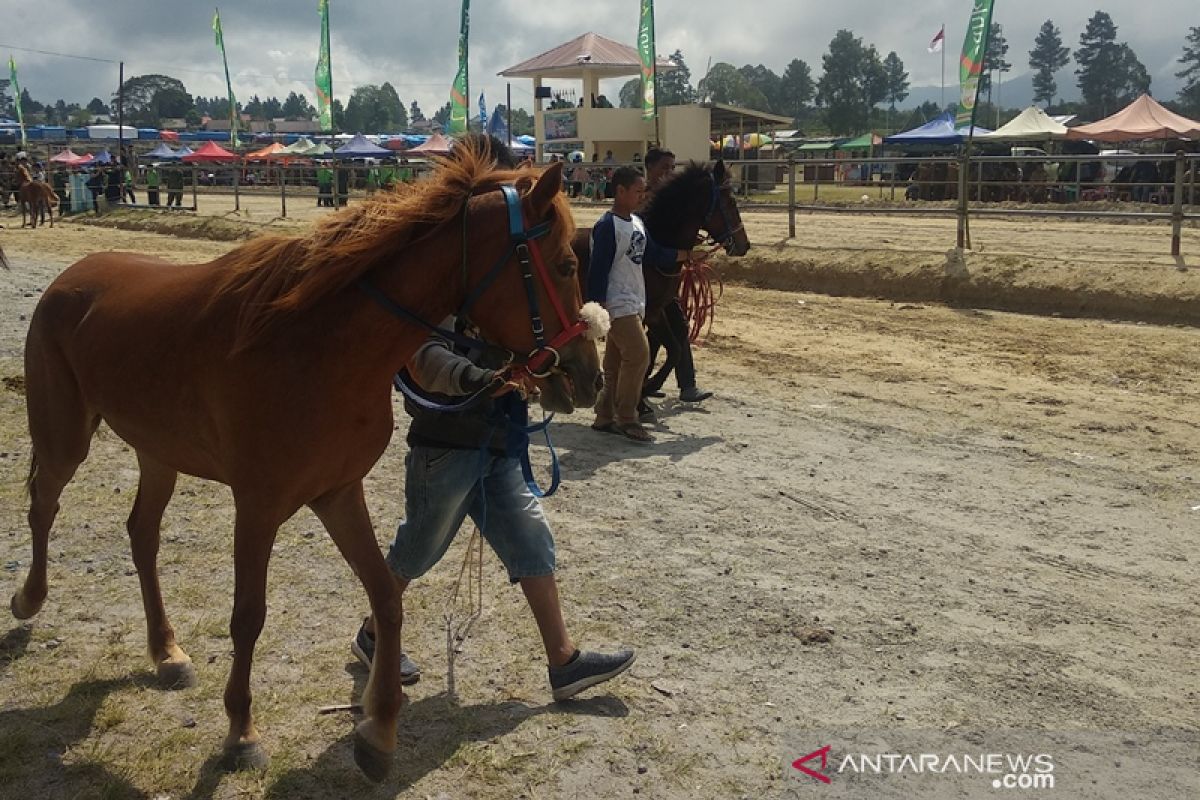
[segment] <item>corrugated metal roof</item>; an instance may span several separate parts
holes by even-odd
[[[589,31],[568,42],[500,72],[499,76],[510,77],[580,77],[585,68],[613,76],[640,74],[640,59],[636,49]],[[660,57],[657,61],[659,71],[678,68],[672,62]]]

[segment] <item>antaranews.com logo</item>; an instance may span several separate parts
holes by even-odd
[[[977,775],[988,780],[992,789],[1034,790],[1055,788],[1054,757],[1048,753],[954,753],[854,752],[834,753],[832,745],[826,745],[790,762],[791,766],[799,774],[824,784],[830,784],[843,776],[966,776]]]

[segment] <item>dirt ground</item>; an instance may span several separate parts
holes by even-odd
[[[772,290],[739,283],[726,288],[712,337],[696,354],[701,383],[717,395],[698,408],[664,401],[653,448],[590,432],[588,413],[561,418],[552,428],[567,482],[546,507],[556,533],[564,601],[573,635],[586,647],[635,646],[640,658],[629,674],[569,704],[551,703],[537,634],[522,600],[489,552],[483,559],[483,613],[455,658],[456,695],[447,693],[446,616],[469,538],[462,534],[445,560],[406,595],[405,649],[426,669],[403,714],[394,776],[376,789],[359,777],[350,757],[350,714],[318,715],[320,706],[354,701],[366,678],[347,648],[365,607],[365,596],[313,516],[301,512],[278,535],[270,581],[269,613],[254,667],[255,712],[273,763],[265,774],[224,774],[215,761],[226,724],[221,698],[230,663],[232,505],[226,488],[184,478],[167,513],[160,567],[168,611],[201,676],[197,689],[165,693],[152,686],[137,582],[123,529],[137,481],[133,454],[105,429],[67,492],[51,544],[51,597],[33,624],[0,626],[0,781],[11,796],[145,798],[336,797],[978,797],[995,795],[989,779],[910,774],[871,786],[836,776],[827,788],[788,766],[840,731],[877,732],[890,751],[927,752],[931,737],[955,737],[954,752],[1052,752],[1058,798],[1180,798],[1200,794],[1200,709],[1195,654],[1200,638],[1195,600],[1200,526],[1200,329],[1012,314],[977,307]],[[0,231],[13,271],[0,276],[0,594],[16,588],[30,560],[22,483],[28,468],[20,357],[29,313],[52,276],[84,252],[125,248],[187,261],[211,258],[232,245],[65,224],[52,231]],[[982,220],[964,267],[1019,280],[1072,293],[1127,286],[1185,305],[1196,301],[1196,272],[1170,260],[1163,226]],[[945,271],[954,221],[805,215],[798,242],[784,242],[786,216],[750,213],[746,219],[756,249],[726,274],[790,289],[811,288],[812,274]],[[381,547],[402,510],[404,412],[397,409],[398,437],[366,480]],[[1189,229],[1183,250],[1194,268],[1200,235]]]

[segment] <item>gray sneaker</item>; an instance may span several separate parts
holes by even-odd
[[[351,645],[351,651],[363,664],[370,668],[375,652],[375,638],[366,630],[364,621]],[[400,666],[400,681],[402,685],[411,685],[417,683],[421,676],[421,668],[411,660],[407,654],[402,652]]]
[[[637,660],[634,650],[626,649],[614,654],[604,654],[587,651],[578,651],[576,657],[569,663],[560,667],[549,666],[549,678],[553,692],[553,699],[557,701],[566,700],[591,687],[611,679],[628,669]]]

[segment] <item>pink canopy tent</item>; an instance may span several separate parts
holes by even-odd
[[[91,156],[84,156],[74,153],[68,148],[50,158],[50,162],[73,166],[85,163],[91,160]]]
[[[407,151],[407,154],[415,155],[438,156],[448,155],[452,147],[452,142],[440,133],[434,133],[427,141]]]
[[[240,161],[241,157],[221,147],[214,142],[208,141],[193,152],[183,157],[182,161],[186,163],[209,162],[219,162],[228,163]]]
[[[1200,139],[1200,121],[1191,120],[1171,112],[1148,95],[1143,95],[1125,108],[1111,116],[1091,124],[1068,129],[1067,139],[1117,142],[1151,139]]]

